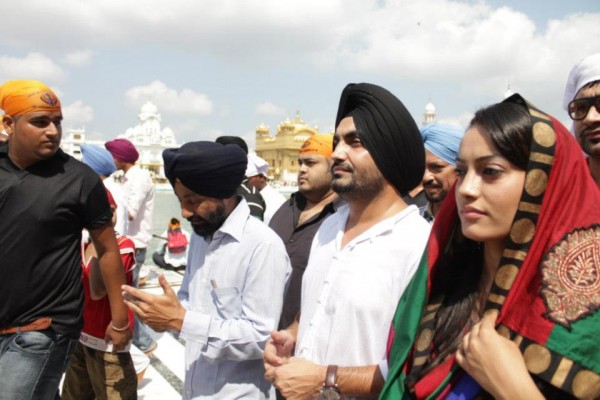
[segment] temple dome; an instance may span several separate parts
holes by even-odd
[[[158,111],[158,109],[152,102],[148,101],[141,107],[140,112],[140,113],[145,114],[156,114]]]

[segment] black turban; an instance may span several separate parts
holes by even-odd
[[[360,138],[376,164],[383,175],[398,191],[403,196],[418,185],[422,180],[425,170],[425,152],[420,132],[414,120],[400,100],[384,88],[369,83],[347,84],[342,93],[336,119],[336,129],[342,119],[346,117],[352,117]]]
[[[163,151],[165,175],[174,187],[176,178],[187,188],[199,195],[220,199],[228,198],[234,195],[237,188],[243,180],[247,164],[247,157],[243,150],[237,145],[223,145],[219,143],[203,141],[185,143],[181,148],[167,149]]]
[[[246,154],[248,154],[248,147],[246,143],[241,137],[235,136],[220,136],[215,140],[216,142],[224,145],[229,144],[234,144],[239,146],[243,149]]]

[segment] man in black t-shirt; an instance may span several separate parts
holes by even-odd
[[[126,308],[122,300],[120,287],[125,281],[119,250],[110,220],[112,215],[103,185],[98,176],[89,168],[60,150],[62,112],[59,99],[47,86],[37,81],[9,81],[0,88],[0,107],[5,113],[1,120],[8,135],[8,142],[0,144],[0,399],[53,399],[82,327],[83,290],[81,280],[81,232],[84,227],[88,229],[97,251],[110,302],[113,319],[106,332],[106,340],[112,341],[116,350],[124,348],[131,338]]]

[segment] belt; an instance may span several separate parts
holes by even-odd
[[[19,332],[23,332],[43,330],[48,329],[51,325],[51,321],[52,321],[50,317],[43,317],[37,319],[30,323],[25,325],[10,327],[4,327],[0,328],[0,334],[11,334]]]

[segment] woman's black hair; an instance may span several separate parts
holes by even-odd
[[[487,133],[503,157],[522,170],[526,169],[529,156],[532,137],[532,128],[531,117],[527,109],[522,105],[509,102],[503,102],[478,110],[470,123],[470,127],[477,125],[483,128]]]
[[[455,352],[465,332],[470,329],[474,313],[482,314],[478,306],[487,296],[481,283],[483,267],[483,244],[473,241],[462,234],[460,220],[457,218],[450,232],[448,240],[434,267],[436,274],[433,279],[430,299],[434,302],[441,300],[441,305],[435,316],[433,339],[433,346],[426,364],[415,377],[410,377],[409,381],[413,382],[444,361],[448,355]],[[523,105],[507,102],[503,102],[478,110],[470,123],[470,127],[479,126],[488,135],[502,156],[520,169],[525,170],[528,162],[532,137],[532,127],[531,118],[527,110]]]

